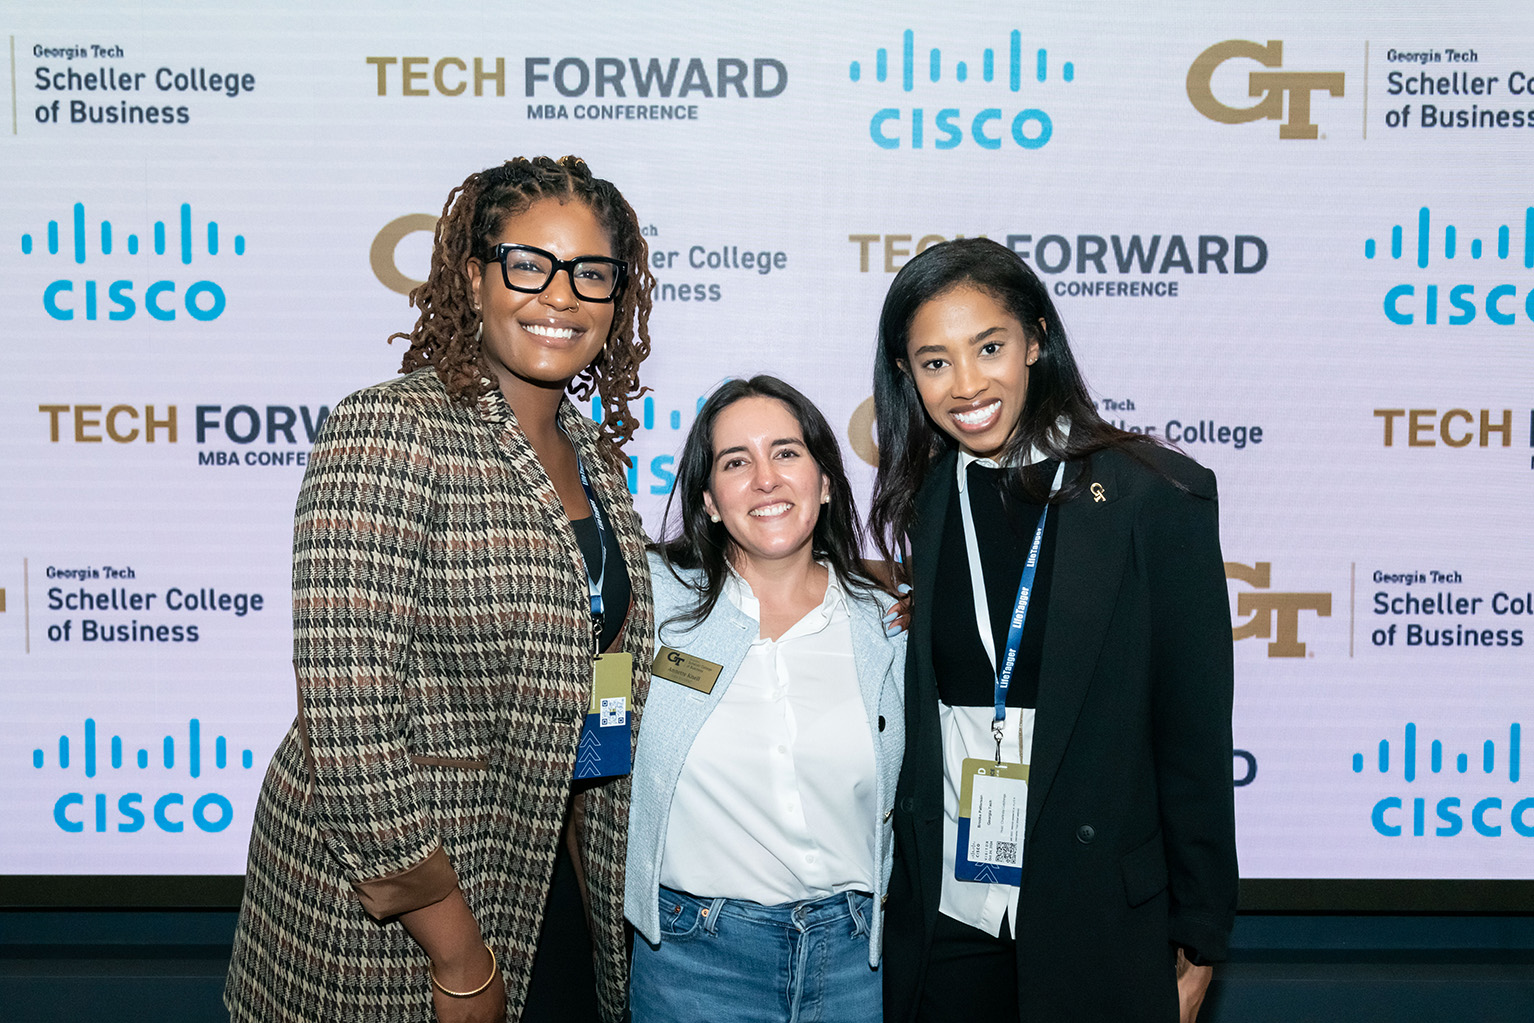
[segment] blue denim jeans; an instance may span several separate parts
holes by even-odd
[[[659,893],[662,942],[657,948],[636,935],[631,976],[632,1020],[639,1023],[882,1023],[882,977],[868,965],[868,934],[872,900],[869,895],[850,892],[811,901],[769,907],[742,901],[700,898],[661,887]]]

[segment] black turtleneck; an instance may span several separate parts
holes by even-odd
[[[932,656],[941,701],[951,706],[993,706],[995,674],[977,634],[972,586],[965,544],[958,486],[951,489],[938,558],[932,622]],[[982,566],[990,622],[998,658],[1002,656],[1021,577],[1042,507],[1004,487],[1003,476],[1011,471],[972,464],[967,468],[968,486]],[[1048,516],[1018,659],[1006,705],[1028,709],[1036,705],[1059,512],[1053,507]],[[1047,485],[1059,464],[1051,460],[1022,470],[1036,474]]]

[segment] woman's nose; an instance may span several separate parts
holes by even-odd
[[[956,361],[953,368],[952,387],[953,396],[957,398],[971,398],[984,389],[987,380],[974,359],[962,358]]]

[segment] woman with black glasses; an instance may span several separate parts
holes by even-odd
[[[299,717],[272,760],[255,815],[246,886],[225,996],[233,1021],[621,1019],[628,976],[622,904],[632,715],[647,689],[653,617],[642,526],[630,503],[619,450],[634,432],[639,365],[649,352],[650,273],[637,218],[617,190],[575,158],[514,160],[472,175],[451,193],[436,231],[430,277],[411,297],[421,311],[398,379],[357,392],[336,405],[313,452],[298,503],[294,551],[294,657]],[[601,426],[582,416],[569,399],[598,394],[604,408]]]

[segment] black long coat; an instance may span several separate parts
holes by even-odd
[[[1214,474],[1173,451],[1145,448],[1159,472],[1118,451],[1090,457],[1092,488],[1058,506],[1058,530],[1040,673],[1017,933],[1019,1006],[1022,1021],[1168,1021],[1177,1018],[1174,955],[1179,945],[1212,962],[1224,958],[1237,900],[1232,777],[1232,635],[1217,524]],[[887,1020],[907,1021],[917,1006],[940,899],[943,831],[943,775],[937,688],[931,653],[932,607],[946,595],[937,590],[936,560],[956,468],[952,452],[935,462],[917,500],[911,539],[914,611],[907,665],[907,745],[894,816],[896,860],[889,893],[884,964]],[[1073,463],[1068,481],[1084,468]]]

